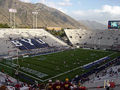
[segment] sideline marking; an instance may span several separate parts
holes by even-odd
[[[81,66],[74,68],[71,70],[61,73],[57,75],[44,80],[38,78],[33,76],[21,71],[18,71],[28,76],[33,78],[42,82],[44,82],[51,79],[58,77],[71,72],[76,70],[80,68],[82,68],[82,66]],[[9,68],[10,68],[14,69],[12,67],[5,65],[0,63],[0,64]],[[115,52],[109,55],[108,56],[114,55],[114,54],[118,52]],[[107,57],[106,55],[105,57]],[[15,68],[14,70],[16,70]]]

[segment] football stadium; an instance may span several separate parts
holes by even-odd
[[[0,10],[4,9],[2,5],[6,6],[9,13],[8,17],[3,17],[8,14],[6,12],[3,16],[0,11],[0,18],[1,18],[0,25],[0,90],[120,90],[120,20],[107,20],[107,28],[100,30],[94,30],[90,29],[86,26],[85,26],[68,16],[64,15],[64,13],[55,10],[55,9],[45,6],[42,4],[36,4],[28,3],[16,0],[0,0]],[[42,14],[47,16],[40,18],[40,15],[37,14],[43,12]],[[34,6],[36,12],[32,12],[28,9],[33,9]],[[6,22],[8,18],[8,24],[2,23],[2,19],[5,23]],[[57,22],[53,22],[55,17]],[[69,3],[69,0],[64,1]],[[14,2],[12,6],[11,2]],[[18,7],[16,9],[12,7]],[[25,12],[18,12],[23,11]],[[51,21],[48,20],[51,19]],[[34,16],[29,16],[32,15]]]
[[[25,82],[31,84],[35,82],[36,81],[39,83],[46,83],[50,80],[53,80],[54,83],[57,79],[58,80],[64,81],[67,77],[71,81],[78,83],[80,79],[83,82],[90,80],[87,78],[95,73],[98,73],[109,67],[113,64],[118,64],[120,63],[115,61],[120,59],[120,55],[119,50],[120,31],[104,31],[100,32],[100,31],[95,32],[83,30],[76,29],[76,30],[73,29],[65,30],[65,32],[72,45],[70,45],[57,38],[46,31],[47,30],[41,29],[35,29],[37,30],[31,29],[1,29],[0,31],[1,35],[0,36],[1,40],[0,57],[1,57],[0,66],[1,71],[21,81],[21,82]],[[85,37],[85,34],[87,34],[87,37]],[[97,36],[96,34],[101,34]],[[119,38],[117,39],[112,39],[114,38]],[[84,80],[83,78],[79,77],[84,77]]]

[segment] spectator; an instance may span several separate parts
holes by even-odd
[[[20,89],[21,85],[19,83],[15,85],[15,89],[18,90]]]
[[[114,82],[110,82],[109,81],[110,85],[111,88],[115,88],[115,83]]]
[[[72,85],[69,81],[68,77],[67,79],[66,77],[64,84],[63,82],[63,86],[64,90],[72,90],[70,88]]]
[[[4,73],[4,69],[2,69],[1,72]]]
[[[56,82],[53,86],[53,90],[62,90],[62,83],[58,80],[56,80]]]
[[[8,90],[8,88],[7,87],[3,85],[3,86],[0,87],[0,90]]]
[[[106,90],[110,90],[110,85],[111,84],[107,83],[106,88]]]
[[[46,90],[53,90],[53,85],[52,80],[49,80],[47,85],[46,86]]]
[[[72,89],[73,90],[78,90],[76,85],[74,83]]]

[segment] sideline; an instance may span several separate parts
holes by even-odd
[[[25,73],[21,71],[18,71],[28,76],[40,81],[43,82],[44,80],[37,78],[31,75]],[[10,68],[14,70],[17,70],[9,66],[5,65],[1,63],[0,64],[0,65]]]
[[[84,66],[81,66],[74,68],[71,70],[61,73],[57,75],[44,80],[38,78],[31,75],[24,73],[26,72],[18,71],[26,75],[35,79],[39,81],[44,82],[49,80],[63,75],[69,73],[78,69],[82,68]],[[9,68],[12,68],[13,70],[17,70],[11,67],[0,63],[0,64]],[[114,54],[118,52],[115,52],[109,55],[108,56],[114,55]],[[106,55],[105,57],[107,57]]]

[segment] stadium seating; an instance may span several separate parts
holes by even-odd
[[[95,48],[107,49],[111,49],[112,47],[116,48],[115,47],[117,48],[120,44],[120,31],[118,30],[99,30],[93,31],[95,30],[90,30],[74,29],[66,29],[65,32],[68,38],[73,45],[78,45],[82,47]]]
[[[49,45],[40,39],[18,39],[20,40],[15,40],[11,41],[13,44],[21,50],[26,50],[33,49],[42,48],[50,46]]]
[[[49,46],[50,47],[64,47],[68,46],[68,45],[54,36],[49,33],[43,29],[0,29],[0,40],[1,38],[0,43],[1,43],[0,46],[0,55],[7,54],[8,54],[8,51],[15,50],[19,50],[17,51],[21,52],[21,50],[27,50],[41,48],[45,48]],[[23,46],[16,46],[15,42],[16,43],[18,43],[22,45]],[[33,45],[29,45],[31,44],[26,42],[29,42],[29,40],[31,41]]]
[[[102,58],[98,60],[87,64],[83,66],[84,69],[88,69],[91,68],[91,67],[101,63],[105,61],[106,60],[110,59],[111,58],[107,56],[107,57]]]

